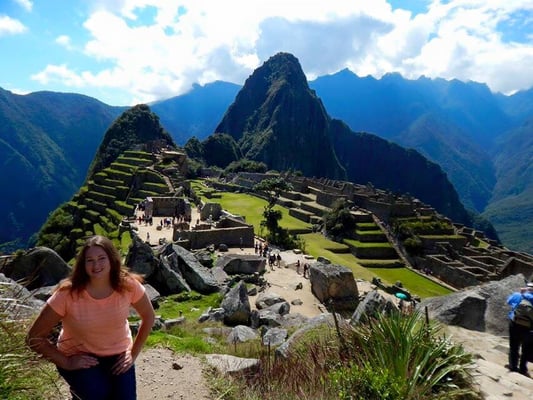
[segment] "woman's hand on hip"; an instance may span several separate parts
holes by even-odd
[[[85,369],[90,368],[95,366],[99,363],[97,358],[91,355],[87,354],[80,354],[74,355],[68,357],[67,365],[63,369],[70,370]]]
[[[121,374],[125,372],[131,368],[134,363],[134,362],[130,349],[125,352],[120,354],[117,358],[117,360],[112,368],[112,373],[116,375]]]

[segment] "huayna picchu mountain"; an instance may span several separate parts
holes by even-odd
[[[230,134],[238,144],[244,157],[253,160],[263,162],[272,169],[283,171],[291,169],[301,171],[308,176],[325,176],[337,179],[347,179],[344,169],[337,160],[328,131],[329,118],[321,102],[309,87],[305,76],[297,59],[292,54],[280,53],[268,60],[249,77],[214,132]]]
[[[124,216],[131,216],[137,204],[149,196],[165,195],[170,193],[172,182],[161,172],[173,170],[176,176],[182,176],[185,155],[179,153],[171,137],[161,126],[158,118],[147,105],[137,105],[123,113],[108,129],[92,163],[85,183],[71,200],[55,210],[38,233],[37,245],[52,248],[65,260],[70,260],[86,236],[94,234],[104,234],[116,240],[120,237],[118,228]]]
[[[431,162],[415,150],[409,150],[372,134],[353,132],[342,122],[329,117],[321,101],[310,88],[297,58],[288,53],[279,53],[268,60],[250,76],[214,132],[224,133],[234,137],[244,157],[256,161],[263,162],[271,169],[282,171],[289,170],[301,171],[302,175],[345,180],[365,184],[370,182],[376,186],[397,193],[409,193],[434,207],[438,211],[456,221],[472,226],[472,219],[463,206],[454,188],[438,165]]]
[[[147,105],[143,104],[139,104],[126,111],[118,118],[113,123],[107,131],[100,145],[94,158],[88,173],[88,177],[108,166],[117,159],[120,154],[127,150],[132,150],[138,148],[142,148],[148,152],[165,147],[170,147],[175,148],[176,146],[169,133],[164,130],[159,121],[159,117],[153,113]]]

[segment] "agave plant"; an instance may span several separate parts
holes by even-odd
[[[472,356],[465,351],[462,346],[453,343],[444,336],[439,336],[440,328],[436,322],[426,323],[418,312],[406,316],[396,313],[380,316],[366,324],[362,324],[353,328],[348,342],[354,351],[352,353],[354,363],[365,369],[371,369],[385,373],[393,382],[400,383],[401,399],[437,399],[478,398],[473,386],[471,372],[473,365]]]

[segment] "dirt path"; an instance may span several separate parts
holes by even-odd
[[[200,358],[189,355],[175,355],[172,350],[161,348],[145,349],[139,356],[136,362],[137,386],[138,400],[159,400],[163,399],[182,400],[208,400],[213,398],[210,394],[210,389],[203,373],[203,366]]]

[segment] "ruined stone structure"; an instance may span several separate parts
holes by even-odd
[[[375,188],[371,185],[363,185],[326,179],[286,176],[293,187],[293,191],[282,194],[279,203],[289,209],[289,215],[311,224],[321,224],[323,212],[331,207],[336,200],[341,198],[351,204],[352,212],[358,222],[368,222],[378,220],[380,227],[384,229],[389,241],[403,258],[407,266],[439,278],[453,287],[460,288],[477,285],[490,280],[499,280],[511,275],[522,274],[533,281],[533,255],[509,250],[498,243],[485,237],[484,233],[455,223],[449,232],[435,232],[431,235],[421,235],[425,255],[412,258],[407,255],[401,244],[390,230],[389,224],[393,218],[418,217],[426,217],[430,216],[450,222],[447,218],[439,214],[432,207],[409,195],[396,195],[387,191]],[[254,173],[236,175],[229,186],[223,182],[213,185],[228,190],[235,190],[235,185],[242,185],[245,190],[271,175]],[[354,255],[360,258],[369,257],[387,257],[379,250],[353,250]],[[473,245],[480,240],[488,243],[488,248],[481,248]],[[373,254],[361,254],[362,251],[368,251]],[[438,235],[447,235],[445,240]]]
[[[178,216],[182,215],[187,219],[191,217],[191,205],[189,200],[185,198],[181,197],[148,197],[145,202],[147,206],[145,214],[148,216]],[[150,205],[150,213],[148,210],[148,205]]]
[[[247,224],[239,219],[227,216],[212,224],[203,224],[198,228],[186,230],[180,230],[175,228],[173,234],[173,241],[186,242],[185,246],[191,249],[198,249],[213,245],[218,247],[221,243],[231,247],[253,247],[254,243],[254,230],[252,225]]]

